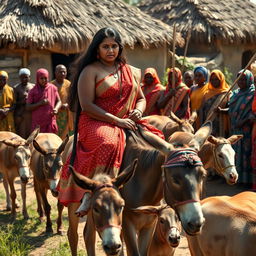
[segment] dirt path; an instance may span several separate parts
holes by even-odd
[[[32,238],[31,239],[35,238],[33,244],[36,248],[28,255],[33,256],[43,255],[41,256],[47,255],[52,248],[57,248],[60,243],[67,243],[66,235],[62,236],[59,236],[55,234],[51,236],[44,236],[44,225],[40,228],[31,234]],[[237,186],[228,186],[222,178],[217,180],[207,182],[207,193],[206,191],[207,196],[222,195],[234,195],[244,190]],[[36,211],[36,201],[32,182],[30,182],[27,187],[27,199],[28,205]],[[175,252],[175,256],[189,256],[190,254],[188,249],[186,237],[182,236],[181,242],[179,246]],[[79,225],[79,249],[83,251],[85,248],[83,239],[82,235],[85,222],[85,218],[82,218]],[[53,208],[52,212],[56,214],[56,199],[49,194],[49,200]],[[5,201],[0,199],[0,218],[5,215],[5,217],[7,213],[3,211],[5,207]],[[98,238],[96,248],[97,250],[96,255],[101,256],[105,255],[101,248],[101,243]],[[20,202],[20,185],[18,181],[15,183],[16,188],[18,197]],[[2,199],[4,193],[3,186],[2,182],[0,182],[0,192]],[[67,219],[67,209],[64,209],[63,216]],[[54,217],[52,221],[55,221]],[[65,230],[68,228],[65,226]]]

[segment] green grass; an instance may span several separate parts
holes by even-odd
[[[67,241],[65,242],[61,242],[57,248],[50,249],[46,255],[47,256],[70,256],[70,251],[68,242]],[[85,251],[79,250],[78,252],[78,256],[86,256],[87,254],[86,255]]]

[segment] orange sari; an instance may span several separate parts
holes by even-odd
[[[74,164],[74,169],[81,174],[85,176],[92,177],[96,174],[101,173],[105,173],[113,177],[117,176],[122,160],[125,147],[125,134],[123,129],[110,123],[94,119],[88,116],[86,112],[82,112],[80,116],[78,129],[79,135],[77,146],[77,152]],[[139,82],[137,78],[139,70],[126,64],[122,66],[122,70],[120,79],[122,80],[122,95],[120,98],[120,91],[119,84],[113,76],[113,74],[108,75],[103,79],[97,82],[96,87],[96,95],[95,104],[106,111],[120,118],[126,118],[131,110],[135,108],[138,91]],[[71,202],[79,202],[83,197],[85,190],[82,189],[75,184],[68,170],[69,159],[62,169],[60,182],[58,187],[59,193],[59,199],[62,204],[67,205]]]

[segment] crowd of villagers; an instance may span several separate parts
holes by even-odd
[[[253,70],[244,70],[239,72],[237,76],[243,73],[237,84],[237,88],[227,94],[230,88],[226,81],[223,73],[217,69],[210,72],[204,67],[198,66],[192,71],[186,71],[183,75],[179,68],[169,68],[167,74],[167,83],[162,85],[155,68],[147,68],[142,76],[141,89],[146,99],[146,108],[142,116],[155,115],[170,115],[171,111],[178,117],[182,119],[188,119],[193,111],[197,111],[198,117],[194,125],[197,130],[208,118],[213,111],[215,115],[212,135],[227,137],[233,134],[242,134],[244,138],[233,146],[236,153],[236,165],[239,175],[239,183],[243,184],[256,191],[256,128],[254,124],[256,111],[256,101]],[[45,69],[38,69],[36,73],[36,84],[30,83],[30,70],[23,68],[19,70],[20,83],[12,86],[8,85],[8,73],[0,70],[0,131],[9,131],[14,132],[26,139],[34,128],[40,125],[40,132],[47,132],[56,133],[62,138],[73,132],[73,116],[69,109],[68,100],[70,81],[66,79],[67,71],[66,66],[58,65],[55,71],[55,80],[49,82],[49,72]],[[97,128],[95,124],[91,127],[86,127],[92,134]],[[123,75],[129,76],[129,69]],[[82,114],[81,118],[89,118]]]

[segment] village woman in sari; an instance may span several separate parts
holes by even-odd
[[[87,202],[90,196],[82,189],[75,184],[69,169],[69,164],[73,166],[76,171],[85,176],[92,177],[96,174],[101,173],[109,174],[112,177],[117,176],[121,165],[125,144],[125,137],[124,128],[134,130],[136,129],[136,124],[141,118],[146,106],[146,102],[140,86],[140,70],[131,66],[126,64],[125,60],[122,56],[123,47],[119,33],[115,30],[111,28],[103,28],[96,33],[87,51],[78,63],[77,72],[71,87],[70,102],[71,110],[76,104],[76,119],[74,137],[73,151],[67,162],[63,167],[58,188],[60,202],[68,207],[69,222],[68,237],[72,255],[76,255],[78,239],[77,230],[79,219],[75,214],[79,215],[89,209],[78,207],[83,197]]]
[[[158,102],[158,106],[161,110],[162,115],[169,116],[172,111],[177,117],[184,119],[189,119],[190,115],[190,109],[189,94],[190,90],[182,81],[182,74],[180,70],[181,69],[175,68],[176,69],[171,68],[168,73],[168,83],[166,87],[166,89],[162,94]],[[174,71],[175,81],[174,85],[173,83],[172,85],[172,75]]]
[[[160,115],[160,111],[157,106],[157,102],[161,94],[161,92],[165,90],[165,89],[161,84],[160,80],[155,69],[153,68],[148,68],[145,70],[144,77],[142,83],[142,90],[145,96],[146,100],[146,108],[144,112],[144,116],[153,115]]]
[[[13,113],[15,100],[14,93],[13,89],[7,84],[8,78],[8,73],[4,71],[0,71],[0,131],[8,131],[15,132],[15,128],[14,121]]]
[[[252,150],[251,136],[252,130],[252,119],[251,121],[252,113],[252,104],[255,90],[254,83],[254,79],[253,75],[249,70],[245,70],[242,76],[238,81],[238,86],[239,88],[234,91],[230,99],[229,104],[229,114],[231,121],[231,134],[242,134],[244,137],[235,144],[234,143],[233,147],[236,153],[236,166],[239,176],[238,182],[247,186],[252,184],[252,171],[250,159]],[[239,76],[243,70],[238,73]]]
[[[208,88],[203,98],[201,110],[201,115],[200,115],[202,119],[201,123],[203,123],[207,120],[213,120],[212,127],[212,135],[216,136],[220,136],[224,137],[228,135],[228,131],[229,125],[228,127],[229,119],[227,113],[222,113],[220,112],[216,113],[215,111],[216,105],[222,108],[226,107],[227,101],[228,103],[229,97],[225,93],[229,90],[229,86],[225,80],[224,74],[219,70],[213,70],[210,75],[209,83],[208,84]],[[222,101],[221,105],[218,104]],[[224,99],[223,101],[223,97],[225,97]]]
[[[68,95],[71,83],[70,81],[66,79],[67,73],[67,68],[63,65],[61,64],[56,66],[55,71],[55,78],[51,83],[55,85],[58,89],[58,91],[62,104],[59,110],[57,116],[58,134],[63,140],[67,134],[72,136],[73,128],[73,116],[69,109],[68,102]]]

